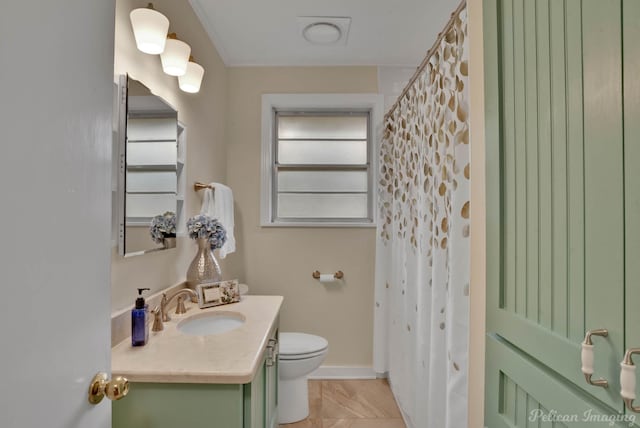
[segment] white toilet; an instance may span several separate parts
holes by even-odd
[[[285,332],[279,334],[279,356],[278,415],[279,423],[284,424],[296,422],[306,418],[309,414],[308,395],[307,375],[319,367],[324,360],[328,351],[328,342],[325,338],[310,334]]]

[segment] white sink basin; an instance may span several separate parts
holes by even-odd
[[[187,335],[202,336],[219,334],[231,331],[243,325],[245,321],[245,317],[241,314],[236,312],[217,311],[200,314],[192,316],[179,322],[177,326],[178,330]]]

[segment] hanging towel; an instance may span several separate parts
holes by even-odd
[[[225,243],[219,251],[219,255],[223,259],[229,254],[235,252],[234,221],[234,204],[232,191],[228,186],[218,183],[211,183],[215,190],[205,189],[204,197],[201,210],[201,214],[205,214],[213,218],[218,219],[227,232],[227,239]]]

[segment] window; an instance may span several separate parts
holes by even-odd
[[[263,100],[263,165],[262,226],[374,226],[374,192],[375,136],[373,123],[379,116],[378,95],[370,96],[369,102],[363,103],[362,95],[264,95]]]

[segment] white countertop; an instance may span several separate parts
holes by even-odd
[[[200,310],[196,304],[185,302],[187,314],[177,315],[170,310],[171,320],[164,323],[164,330],[159,332],[150,331],[148,344],[140,347],[132,347],[130,336],[112,348],[112,376],[124,376],[132,382],[185,383],[216,383],[235,384],[251,382],[260,366],[268,339],[275,327],[283,300],[283,296],[264,296],[244,295],[240,302]],[[224,333],[206,336],[192,336],[181,333],[176,327],[179,321],[197,314],[207,312],[240,312],[245,318],[244,324],[234,330]]]

